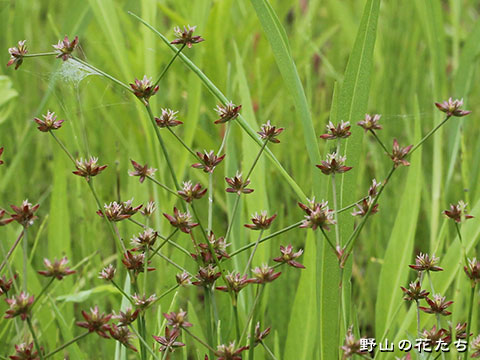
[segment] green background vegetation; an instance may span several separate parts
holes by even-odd
[[[350,120],[355,129],[347,150],[347,164],[355,168],[343,178],[343,206],[365,195],[372,178],[382,181],[391,165],[376,143],[355,125],[366,112],[383,114],[380,136],[389,147],[394,137],[403,145],[412,144],[443,118],[432,103],[452,96],[465,99],[466,107],[474,113],[463,119],[454,118],[412,158],[412,167],[399,169],[380,200],[380,212],[372,218],[358,240],[353,263],[346,268],[352,283],[346,282],[345,302],[350,319],[363,335],[380,339],[388,328],[390,339],[416,334],[414,316],[402,302],[401,288],[416,276],[407,266],[418,251],[434,253],[441,258],[445,272],[434,276],[435,289],[453,300],[454,321],[465,321],[469,286],[459,265],[460,252],[453,225],[440,214],[451,203],[464,199],[476,217],[462,229],[473,254],[478,242],[480,209],[479,182],[478,100],[479,9],[476,1],[460,0],[383,1],[331,0],[270,1],[278,17],[277,22],[263,1],[236,1],[226,0],[164,1],[33,1],[3,1],[0,10],[2,62],[8,63],[8,48],[25,38],[30,53],[46,51],[64,35],[80,37],[80,57],[127,83],[146,74],[155,78],[173,54],[158,37],[126,12],[133,11],[172,40],[174,25],[192,24],[207,41],[184,52],[231,101],[243,105],[242,114],[255,131],[268,119],[285,129],[279,145],[268,146],[307,197],[330,198],[329,182],[313,165],[329,151],[331,144],[318,140],[328,120]],[[46,280],[34,274],[45,258],[68,256],[71,264],[82,263],[75,274],[52,287],[50,299],[35,311],[41,337],[51,349],[79,332],[73,323],[80,318],[80,311],[98,303],[103,310],[119,309],[122,297],[97,277],[99,269],[113,261],[114,243],[83,180],[71,174],[72,165],[48,135],[38,132],[32,119],[50,110],[67,120],[57,134],[77,156],[96,155],[108,168],[95,182],[103,202],[135,198],[135,203],[156,199],[159,207],[154,224],[164,235],[172,229],[160,212],[172,212],[174,199],[150,182],[141,183],[128,176],[129,158],[159,168],[156,177],[170,183],[169,173],[142,105],[127,93],[99,76],[78,77],[78,69],[53,58],[26,59],[18,71],[2,66],[0,82],[0,146],[5,146],[5,165],[0,168],[0,206],[6,208],[27,198],[33,203],[40,203],[39,219],[29,231],[31,293],[38,293]],[[305,248],[304,271],[282,268],[282,276],[268,287],[262,306],[263,322],[274,329],[267,341],[279,359],[333,359],[340,343],[336,336],[338,273],[334,258],[314,245],[323,241],[305,230],[297,229],[260,246],[254,265],[278,255],[279,244]],[[217,100],[182,62],[177,60],[161,83],[159,92],[151,101],[156,115],[163,106],[177,110],[184,126],[175,129],[195,150],[218,149],[225,128],[213,125]],[[278,214],[272,232],[295,222],[304,216],[295,203],[302,200],[267,158],[262,158],[252,176],[253,194],[245,197],[241,209],[242,220],[235,223],[232,249],[255,240],[255,235],[241,227],[253,212],[263,210]],[[225,194],[223,176],[233,176],[237,169],[248,169],[259,148],[237,124],[231,130],[224,163],[215,171],[214,231],[224,234],[235,197]],[[202,336],[203,309],[197,289],[181,289],[174,299],[169,295],[153,313],[150,332],[158,335],[163,311],[187,307],[196,332]],[[203,173],[190,168],[193,159],[171,136],[164,136],[179,178],[208,183]],[[71,349],[71,358],[110,358],[116,344],[91,335]],[[174,284],[176,269],[157,260],[149,291],[160,294]],[[16,338],[14,321],[0,319],[0,355],[11,355]],[[227,294],[217,294],[225,342],[232,331],[232,320]],[[0,229],[0,254],[5,253],[20,231],[16,224]],[[193,272],[196,264],[171,248],[170,256]],[[119,227],[126,240],[140,231],[133,224],[123,222]],[[353,230],[353,221],[348,214],[341,217],[343,239]],[[246,292],[240,306],[249,310],[252,294]],[[21,269],[21,251],[17,251],[12,267]],[[246,256],[231,261],[241,270],[245,266]],[[188,236],[177,236],[176,241],[190,247]],[[425,326],[432,326],[434,319],[424,315]],[[471,330],[477,334],[476,320]]]

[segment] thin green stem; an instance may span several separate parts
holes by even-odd
[[[211,230],[212,232],[213,222],[213,172],[210,172],[208,176],[209,176],[208,193],[208,217],[207,230],[208,234]]]
[[[332,182],[332,194],[334,206],[334,211],[335,227],[335,231],[336,245],[339,246],[340,244],[340,226],[338,222],[338,215],[337,208],[338,210],[337,201],[337,193],[336,188],[335,173],[333,173],[331,178]]]
[[[273,238],[291,230],[299,227],[303,222],[304,221],[300,221],[296,223],[295,223],[273,233],[266,236],[258,241],[259,244],[269,240]],[[231,257],[235,256],[242,252],[247,250],[252,247],[254,247],[257,242],[252,242],[234,251],[230,254],[230,258]]]
[[[236,296],[235,297],[235,302],[232,302],[233,314],[234,314],[235,328],[236,340],[239,341],[240,337],[240,324],[238,312],[238,302]]]
[[[227,241],[229,238],[231,232],[238,208],[240,199],[240,195],[237,195],[237,196],[234,203],[231,219],[228,225],[227,230],[225,237],[225,241],[227,244]]]
[[[248,180],[254,169],[256,165],[260,158],[260,157],[264,150],[268,142],[268,140],[265,140],[258,153],[247,174],[245,178],[245,180]]]
[[[419,302],[420,301],[416,300],[416,306],[417,324],[417,334],[420,339],[421,336],[420,319],[420,313]]]
[[[31,334],[33,338],[36,350],[37,350],[40,360],[44,360],[44,357],[42,353],[42,349],[39,344],[36,334],[32,325],[31,320],[29,316],[27,316],[26,320]]]
[[[183,44],[175,54],[159,76],[157,80],[154,85],[154,87],[158,84],[167,72],[175,60],[182,51],[185,48],[186,44]]]
[[[146,256],[147,259],[151,260],[165,244],[175,235],[178,230],[178,228],[174,230],[167,238],[163,239],[163,241],[153,252],[150,256]]]
[[[323,227],[319,226],[321,227],[319,227],[323,235],[334,252],[336,254],[337,254],[337,250],[335,246],[333,244],[323,228]]]
[[[1,272],[3,268],[4,268],[15,249],[18,245],[19,243],[22,239],[24,235],[24,231],[22,228],[22,230],[12,246],[7,253],[6,257],[3,260],[0,266],[0,272]]]
[[[49,281],[42,289],[38,296],[36,296],[36,297],[33,304],[32,303],[32,307],[31,308],[32,310],[36,303],[37,304],[42,297],[53,282],[54,282],[55,278],[56,277],[51,277]]]
[[[213,354],[214,352],[215,354],[216,350],[204,341],[198,337],[188,330],[188,328],[182,328],[183,332],[184,331],[195,340],[201,344],[206,348]],[[213,355],[212,354],[212,359],[213,359]]]
[[[177,289],[178,288],[180,287],[180,284],[176,284],[159,296],[157,298],[155,301],[156,302],[160,300],[164,297],[166,296]]]
[[[147,178],[167,191],[179,198],[182,199],[180,195],[174,190],[171,189],[165,185],[161,183],[153,177],[151,176],[146,176]]]
[[[58,55],[58,53],[53,51],[53,52],[36,53],[32,54],[28,54],[21,56],[24,58],[29,58],[40,57],[47,56]]]
[[[262,284],[257,289],[258,294],[257,299],[254,304],[254,306],[252,310],[250,329],[249,350],[248,357],[249,360],[254,360],[255,344],[255,331],[256,321],[258,310],[258,306],[256,306],[260,301],[265,286],[266,285]],[[248,320],[247,323],[248,325]]]
[[[471,326],[473,310],[473,306],[474,302],[476,287],[476,283],[473,283],[473,285],[471,288],[471,290],[469,302],[469,309],[467,323],[467,327],[466,332],[467,336],[466,340],[467,342],[466,347],[467,349],[464,354],[464,360],[468,360],[468,350],[470,335]]]
[[[159,360],[159,358],[157,356],[150,347],[150,346],[146,341],[139,333],[135,328],[135,327],[130,324],[130,326],[129,326],[133,333],[137,336],[140,341],[142,345],[150,354],[155,360]]]
[[[81,64],[87,67],[93,71],[106,78],[110,80],[116,84],[124,88],[130,92],[133,93],[131,87],[121,81],[99,69],[88,63],[72,55],[72,59]]]
[[[95,188],[93,184],[93,179],[91,178],[87,180],[87,183],[99,209],[103,216],[102,216],[111,232],[117,244],[116,244],[119,251],[123,250],[125,253],[125,247],[122,243],[121,238],[116,229],[107,217],[104,211],[104,209],[96,192]]]
[[[258,304],[260,299],[263,292],[264,287],[263,285],[258,287],[257,286],[257,290],[254,302],[247,318],[247,320],[239,341],[239,344],[241,344],[243,340],[246,335],[248,328],[248,326],[253,316],[253,314],[257,305]]]
[[[246,276],[250,268],[253,258],[258,247],[260,241],[264,231],[263,228],[260,232],[256,242],[253,250],[252,253],[251,253],[247,263],[243,274]]]
[[[176,189],[180,188],[179,182],[178,181],[167,149],[159,130],[158,126],[156,125],[153,113],[149,103],[146,104],[146,109],[157,137],[158,141],[160,145],[166,161],[173,181]]]
[[[459,225],[456,221],[455,224],[456,229],[461,245],[464,258],[465,262],[465,265],[468,266],[468,261],[465,244],[462,237]]]
[[[111,280],[112,283],[117,290],[133,305],[133,300],[118,284],[113,280]]]
[[[167,127],[168,130],[181,144],[195,159],[198,159],[198,157],[195,151],[192,150],[173,130],[169,127]]]
[[[207,324],[207,340],[209,344],[214,344],[214,331],[212,325],[212,311],[211,296],[211,292],[209,288],[205,286],[204,289],[204,304],[206,312],[205,313]],[[210,357],[213,358],[214,352],[213,348],[208,345],[201,342],[203,344],[210,350]]]
[[[50,134],[57,143],[67,155],[73,163],[75,166],[76,162],[75,159],[73,156],[63,143],[64,142],[60,141],[54,133],[53,131],[49,130],[49,132]]]
[[[372,135],[373,135],[376,140],[380,145],[382,147],[386,154],[390,155],[390,153],[384,144],[377,135],[375,131],[371,129],[369,130]]]
[[[24,228],[23,245],[23,277],[22,281],[23,285],[23,289],[26,293],[27,292],[28,278],[27,271],[28,273],[28,233],[26,225]]]
[[[72,339],[66,343],[57,348],[46,355],[43,357],[46,359],[52,356],[71,345],[85,337],[91,333],[88,331],[84,333],[83,333]]]
[[[260,343],[264,348],[267,353],[271,358],[273,360],[277,360],[276,356],[273,353],[267,345],[262,341],[260,341]]]
[[[166,256],[159,252],[156,254],[159,256],[181,271],[186,273],[191,277],[193,277],[186,269],[176,263],[172,260]],[[190,254],[189,255],[190,257]]]
[[[231,122],[228,122],[227,124],[225,133],[223,137],[222,142],[217,153],[217,156],[219,156],[223,150],[226,144],[227,138],[228,140],[228,134],[229,136],[231,126]]]
[[[343,258],[340,262],[345,262],[348,257],[353,249],[354,244],[365,224],[372,210],[375,206],[377,204],[378,200],[389,181],[389,180],[395,171],[397,167],[393,166],[392,167],[386,178],[383,182],[377,194],[373,200],[367,212],[350,236],[343,248],[346,249]]]
[[[436,126],[426,135],[419,141],[419,143],[414,146],[410,151],[407,156],[411,156],[415,150],[416,150],[430,137],[442,126],[449,120],[451,116],[447,116],[445,119]]]

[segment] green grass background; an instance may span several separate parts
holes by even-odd
[[[364,195],[373,176],[382,181],[391,165],[374,142],[354,125],[367,112],[383,114],[380,137],[390,145],[394,137],[407,146],[442,119],[432,104],[449,96],[463,97],[472,116],[451,120],[412,161],[412,167],[398,170],[380,201],[380,212],[371,219],[358,241],[353,262],[346,269],[352,275],[344,293],[350,320],[363,335],[380,339],[388,329],[388,338],[402,338],[415,333],[414,315],[402,304],[400,287],[415,277],[407,267],[418,251],[437,253],[446,271],[434,277],[435,288],[454,300],[454,319],[465,321],[468,285],[459,266],[460,252],[454,229],[440,214],[452,201],[467,200],[474,215],[480,215],[479,194],[478,89],[478,63],[480,27],[478,3],[469,0],[375,1],[270,1],[274,13],[264,1],[198,0],[193,2],[88,0],[71,2],[18,0],[0,2],[2,62],[8,62],[7,48],[26,38],[30,53],[46,51],[64,35],[79,35],[81,57],[127,83],[146,74],[155,78],[173,54],[158,37],[126,12],[135,12],[171,40],[173,25],[193,24],[207,41],[184,53],[201,69],[227,98],[242,104],[245,121],[255,130],[266,120],[285,128],[281,144],[269,147],[306,196],[330,197],[329,185],[313,166],[329,149],[330,144],[317,140],[328,120],[350,120],[355,130],[346,150],[352,171],[343,178],[343,206]],[[51,349],[80,332],[73,324],[83,310],[98,303],[106,312],[120,307],[120,296],[96,277],[99,270],[113,260],[114,245],[107,227],[95,213],[96,206],[83,180],[71,174],[72,166],[50,137],[37,131],[32,119],[51,109],[67,122],[57,134],[77,156],[96,155],[108,168],[95,182],[103,202],[134,197],[136,203],[156,199],[161,211],[171,212],[175,200],[150,183],[141,184],[127,175],[130,158],[159,168],[157,177],[170,184],[169,173],[143,108],[129,94],[97,76],[77,77],[76,70],[52,58],[27,59],[18,71],[2,66],[0,82],[0,146],[5,146],[4,164],[0,169],[0,207],[18,204],[25,198],[40,204],[39,219],[29,231],[31,293],[39,292],[45,280],[34,275],[44,259],[68,255],[72,264],[82,263],[76,274],[52,288],[50,300],[36,310],[37,325],[46,345]],[[338,281],[334,259],[320,246],[322,239],[304,230],[295,230],[262,245],[253,263],[259,264],[277,254],[279,243],[305,247],[306,270],[284,269],[281,278],[269,286],[262,308],[262,320],[274,329],[267,342],[279,359],[335,358],[344,329],[335,327]],[[212,125],[218,100],[180,60],[175,62],[151,102],[156,115],[162,107],[177,109],[184,126],[175,130],[196,150],[219,148],[224,127]],[[297,221],[303,216],[295,202],[302,200],[267,158],[263,158],[251,177],[255,192],[244,200],[233,234],[233,249],[255,240],[255,235],[242,229],[251,213],[262,210],[279,214],[272,232]],[[225,162],[216,172],[214,231],[224,233],[235,198],[223,192],[223,177],[249,167],[259,148],[240,126],[232,125]],[[149,331],[158,335],[163,311],[181,306],[199,318],[194,328],[200,335],[203,313],[197,289],[181,289],[174,299],[168,295],[154,315]],[[179,178],[208,183],[204,174],[189,167],[193,159],[169,136],[164,136]],[[90,336],[71,350],[71,358],[111,358],[116,344]],[[151,276],[150,292],[161,293],[174,284],[176,269],[159,261]],[[0,324],[0,355],[12,354],[17,323],[1,319]],[[232,333],[232,319],[227,295],[217,294],[225,342]],[[0,229],[0,253],[5,253],[20,231],[16,224]],[[478,219],[473,219],[462,229],[473,255],[478,243]],[[194,263],[170,248],[171,257],[194,272]],[[126,240],[139,231],[133,224],[122,223],[119,228]],[[171,229],[159,211],[153,224],[165,234]],[[345,214],[341,237],[348,236],[354,222]],[[240,306],[248,310],[252,296],[247,291]],[[17,251],[12,267],[21,269],[21,252]],[[231,263],[242,269],[247,259],[242,256]],[[190,246],[187,236],[175,237],[185,247]],[[434,320],[424,317],[426,327]]]

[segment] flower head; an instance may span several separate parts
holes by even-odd
[[[473,284],[479,283],[480,281],[480,262],[475,258],[471,259],[468,259],[468,263],[467,266],[464,266],[464,270],[466,274],[473,282]]]
[[[127,348],[128,348],[136,352],[138,351],[130,342],[131,338],[133,337],[133,333],[125,326],[118,326],[114,324],[113,323],[110,327],[109,332],[111,337],[119,342]]]
[[[268,119],[267,123],[262,125],[261,127],[261,131],[257,132],[262,140],[269,141],[273,143],[280,143],[280,141],[276,137],[282,133],[284,129],[285,128],[276,128],[276,126],[272,126],[269,119]]]
[[[379,125],[379,121],[382,115],[376,114],[372,117],[371,115],[367,114],[366,113],[364,120],[360,121],[356,124],[360,126],[366,131],[381,130],[383,126]]]
[[[465,339],[470,336],[473,335],[471,334],[467,336],[467,324],[466,322],[462,323],[457,323],[454,330],[453,328],[452,330],[452,323],[448,321],[449,327],[448,331],[447,329],[446,331],[446,335],[444,339],[443,340],[448,343],[452,343],[452,339]]]
[[[438,294],[434,294],[433,299],[428,298],[428,297],[425,299],[430,307],[419,307],[419,309],[427,313],[432,314],[437,314],[445,316],[447,316],[451,314],[452,313],[446,310],[452,303],[453,305],[453,301],[446,301],[446,297],[444,297]]]
[[[448,117],[454,116],[457,117],[462,117],[467,115],[471,113],[471,111],[467,111],[459,109],[463,106],[463,99],[457,100],[459,99],[452,100],[452,96],[448,100],[441,103],[435,103],[435,106],[441,111],[447,114]]]
[[[211,248],[218,259],[216,260],[220,260],[223,258],[228,258],[230,257],[225,248],[231,244],[226,244],[224,237],[218,237],[217,239],[212,231],[207,235],[208,243],[201,243],[197,246],[200,248],[200,254],[192,254],[191,255],[196,261],[199,255],[200,255],[202,259],[204,264],[211,264],[209,263],[215,264],[216,262],[211,251]]]
[[[393,162],[394,162],[394,166],[397,167],[401,165],[408,166],[411,164],[409,162],[405,160],[405,158],[408,154],[413,146],[414,145],[410,145],[406,147],[400,147],[398,142],[396,138],[393,141],[393,146],[392,153],[390,156]]]
[[[0,156],[3,154],[4,148],[5,147],[0,147]],[[4,161],[0,159],[0,165],[4,164]]]
[[[172,127],[177,126],[183,124],[183,122],[177,120],[177,117],[178,111],[174,111],[170,109],[161,109],[162,113],[160,117],[159,118],[155,117],[156,124],[161,128]]]
[[[87,160],[82,158],[75,160],[76,169],[78,170],[72,172],[74,174],[83,177],[89,182],[90,178],[97,175],[105,169],[108,165],[102,165],[100,166],[96,163],[98,162],[98,158],[92,156]]]
[[[381,183],[378,183],[375,178],[374,180],[373,178],[372,183],[372,184],[369,189],[368,194],[369,197],[372,198],[376,197],[378,192],[378,189],[381,185]]]
[[[98,306],[93,307],[95,308],[90,308],[90,314],[82,310],[82,315],[85,321],[76,323],[77,326],[88,329],[89,332],[96,332],[100,336],[105,338],[109,338],[109,335],[107,333],[110,329],[108,323],[113,315],[109,314],[100,313]]]
[[[147,298],[145,294],[141,296],[137,294],[133,294],[132,297],[134,304],[141,312],[144,311],[158,299],[156,295],[157,294],[153,294]]]
[[[329,225],[335,224],[335,222],[333,214],[333,210],[328,208],[328,202],[324,201],[319,203],[315,202],[315,198],[308,201],[310,203],[308,205],[301,203],[297,203],[306,213],[305,218],[299,228],[311,228],[315,230],[319,227],[325,230],[329,230]]]
[[[328,132],[324,134],[319,137],[326,140],[330,140],[344,138],[348,138],[351,134],[350,130],[351,126],[350,127],[350,122],[346,122],[342,121],[335,126],[330,120],[326,127]]]
[[[295,252],[294,253],[293,248],[291,244],[289,244],[289,245],[285,247],[281,245],[280,246],[280,251],[282,254],[282,256],[274,258],[273,261],[281,263],[285,263],[293,267],[298,268],[304,269],[306,267],[305,266],[295,260],[303,254],[303,250],[301,248],[299,251]]]
[[[220,345],[217,346],[217,350],[215,353],[216,356],[218,356],[217,360],[242,360],[242,358],[241,354],[243,351],[248,349],[248,346],[238,347],[236,346],[235,341],[231,342],[228,346],[224,344]]]
[[[237,118],[241,109],[242,105],[237,106],[231,102],[227,102],[226,106],[221,105],[217,105],[216,109],[215,110],[220,118],[213,123],[216,124],[225,123],[231,120],[233,120]]]
[[[134,310],[130,307],[128,307],[125,311],[125,312],[120,311],[118,315],[116,313],[113,317],[113,318],[118,320],[119,322],[118,326],[127,326],[133,323],[137,318],[140,312],[140,310],[138,309]]]
[[[107,281],[111,281],[114,277],[116,273],[116,268],[111,264],[109,264],[109,265],[103,268],[98,277]]]
[[[420,254],[416,256],[415,263],[415,265],[409,265],[409,267],[415,270],[420,271],[443,271],[443,268],[436,266],[437,263],[438,265],[439,258],[435,257],[435,255],[432,255],[431,257],[427,254],[420,253]]]
[[[179,286],[186,286],[191,284],[191,277],[188,273],[184,271],[184,272],[176,274],[176,281]]]
[[[57,117],[54,112],[47,111],[47,114],[41,116],[45,119],[42,120],[38,118],[34,118],[34,120],[39,126],[37,127],[39,131],[43,132],[47,132],[53,130],[59,129],[64,121],[65,120],[57,120],[56,121]]]
[[[7,280],[7,279],[4,274],[1,278],[0,276],[0,296],[4,294],[7,294],[9,290],[10,290],[14,280],[15,278],[16,280],[17,276],[15,273],[14,277]]]
[[[33,225],[33,223],[38,217],[33,214],[39,209],[39,204],[33,205],[26,200],[25,199],[20,207],[14,205],[10,205],[15,214],[11,214],[11,218],[16,221],[23,226],[26,227]]]
[[[208,264],[208,265],[204,267],[200,267],[197,275],[195,276],[199,279],[197,281],[193,281],[192,284],[198,286],[209,286],[213,284],[221,275],[221,272],[217,271],[215,266],[212,264]]]
[[[182,190],[179,190],[178,193],[187,203],[191,203],[193,200],[202,198],[206,193],[208,189],[203,189],[200,183],[193,185],[191,181],[186,181],[188,182],[183,182],[183,186]]]
[[[22,320],[26,320],[26,319],[30,314],[30,310],[34,302],[34,296],[29,296],[29,294],[22,291],[19,295],[14,296],[11,298],[6,298],[5,300],[9,306],[9,308],[6,312],[5,319],[13,318],[17,316],[20,316]]]
[[[232,291],[237,294],[245,287],[250,283],[249,279],[247,279],[247,275],[243,275],[238,272],[234,272],[236,271],[230,273],[225,276],[226,284],[226,286],[217,286],[216,289],[218,290],[227,292],[228,291]]]
[[[27,48],[25,44],[27,40],[21,40],[23,41],[19,41],[17,47],[13,47],[8,49],[8,51],[11,57],[7,64],[7,67],[12,65],[15,64],[15,69],[16,71],[23,62],[24,57],[28,52]]]
[[[255,278],[249,281],[255,283],[259,284],[263,284],[271,282],[277,279],[281,274],[281,272],[279,272],[275,273],[275,271],[273,267],[266,265],[268,264],[263,264],[263,265],[252,270],[253,273]]]
[[[152,83],[152,79],[147,77],[145,74],[142,80],[140,80],[136,78],[135,79],[134,84],[130,83],[130,87],[132,88],[134,95],[138,97],[136,98],[142,99],[146,102],[148,102],[149,98],[157,93],[159,89],[159,86]]]
[[[368,212],[373,202],[373,200],[369,197],[365,198],[361,201],[362,202],[356,204],[357,210],[352,212],[352,216],[358,216],[362,217],[366,215]],[[374,205],[370,211],[370,215],[372,215],[378,212],[379,203],[378,205],[378,203]]]
[[[14,219],[10,217],[5,219],[2,218],[7,214],[5,210],[4,209],[0,209],[0,226],[3,226],[8,224],[14,221]]]
[[[174,34],[178,38],[172,41],[171,40],[171,44],[180,44],[188,46],[188,48],[190,48],[195,44],[196,44],[206,40],[201,37],[202,36],[194,36],[193,34],[196,28],[196,26],[192,26],[188,25],[183,27],[183,31],[180,27],[175,27],[174,30]]]
[[[352,167],[345,166],[346,157],[340,155],[336,152],[327,154],[326,160],[322,161],[321,164],[315,166],[322,171],[323,174],[328,175],[338,173],[344,173],[352,169]]]
[[[417,301],[417,302],[421,299],[426,299],[430,293],[426,291],[421,289],[421,285],[419,281],[415,281],[417,282],[411,282],[408,289],[401,287],[401,288],[405,295],[403,299],[407,301]]]
[[[472,349],[475,350],[473,354],[471,356],[472,358],[476,358],[480,357],[480,335],[478,335],[472,342]]]
[[[187,312],[181,309],[177,312],[163,313],[163,315],[166,319],[167,321],[167,325],[172,327],[175,328],[182,328],[191,327],[194,325],[186,321]]]
[[[198,226],[198,223],[191,222],[192,218],[189,212],[180,212],[175,206],[174,209],[174,216],[164,213],[163,214],[168,220],[172,226],[177,228],[181,231],[185,233],[189,234],[194,227]]]
[[[38,273],[46,277],[53,277],[61,281],[64,277],[75,273],[76,271],[70,269],[66,266],[68,262],[67,257],[64,257],[60,260],[55,259],[53,263],[48,259],[44,258],[44,264],[47,270],[38,271]]]
[[[124,264],[127,269],[133,272],[135,276],[138,276],[138,274],[144,272],[145,268],[145,253],[135,254],[128,250],[124,253],[124,254],[124,258],[122,259],[122,263]],[[151,271],[156,270],[153,268],[147,268],[147,271]]]
[[[447,334],[447,330],[442,328],[443,329],[437,329],[437,325],[433,325],[433,326],[431,330],[424,330],[422,333],[422,338],[427,339],[427,343],[429,347],[433,347],[437,345],[437,344],[441,342],[445,342],[445,338],[443,337]]]
[[[134,169],[133,171],[129,171],[129,176],[138,176],[139,178],[140,183],[143,183],[146,177],[152,177],[157,170],[158,169],[148,167],[148,164],[143,165],[143,166],[133,160],[131,160],[132,165]]]
[[[255,327],[255,343],[257,344],[263,341],[269,334],[271,330],[271,329],[272,328],[268,327],[262,331],[261,332],[260,326],[260,322],[257,322],[256,326]]]
[[[37,351],[34,351],[33,346],[34,348],[34,344],[33,342],[31,343],[22,343],[18,345],[15,345],[15,349],[16,353],[13,355],[8,357],[12,360],[40,360],[40,358]]]
[[[355,337],[353,333],[353,328],[354,327],[350,326],[346,333],[345,338],[344,344],[341,348],[343,351],[343,355],[342,359],[346,359],[351,358],[355,355],[362,355],[366,354],[366,352],[361,350],[360,341],[355,339]]]
[[[452,219],[457,223],[461,223],[463,219],[464,220],[467,220],[473,218],[473,216],[466,213],[465,209],[466,209],[467,204],[460,200],[457,204],[450,204],[450,210],[446,210],[443,212],[448,218]]]
[[[143,209],[144,210],[140,210],[140,212],[143,216],[148,217],[152,215],[155,212],[156,208],[156,203],[153,201],[149,201]]]
[[[106,205],[105,203],[103,213],[101,210],[97,210],[97,214],[101,217],[106,216],[109,221],[116,222],[124,220],[131,217],[135,214],[141,209],[143,205],[141,204],[135,207],[132,206],[133,199],[127,201],[122,203],[118,203],[114,201]]]
[[[196,163],[191,166],[195,168],[203,169],[204,172],[209,173],[213,173],[214,170],[217,165],[225,158],[225,154],[221,156],[219,156],[215,155],[213,150],[209,152],[208,153],[205,149],[204,154],[197,152],[197,155],[200,160],[200,163]]]
[[[241,173],[237,171],[236,175],[235,176],[231,178],[225,177],[225,180],[230,187],[229,187],[225,190],[230,193],[236,193],[239,195],[243,193],[246,194],[252,193],[255,190],[246,187],[250,184],[250,179],[243,179],[242,177],[242,173]]]
[[[170,330],[167,326],[165,329],[165,336],[153,336],[153,337],[156,341],[162,345],[159,349],[160,353],[161,352],[167,351],[172,352],[177,348],[185,346],[185,344],[181,342],[176,341],[176,340],[180,334],[180,330],[177,328]]]
[[[253,214],[251,219],[252,223],[253,224],[245,224],[244,226],[252,230],[265,230],[269,228],[276,217],[278,215],[274,214],[273,216],[269,217],[268,218],[267,213],[266,211],[262,211],[259,215],[258,213]]]
[[[57,50],[58,56],[57,54],[57,58],[62,58],[63,62],[64,61],[68,60],[71,56],[72,53],[78,44],[78,36],[75,36],[74,40],[70,42],[68,38],[68,36],[65,36],[63,40],[59,40],[59,42],[55,45],[51,45]]]
[[[152,249],[156,241],[158,234],[157,232],[150,228],[148,228],[131,239],[131,244],[135,247],[132,251],[145,251],[148,249]]]

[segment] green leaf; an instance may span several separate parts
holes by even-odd
[[[116,294],[119,292],[111,285],[101,285],[91,289],[83,291],[78,292],[78,293],[59,296],[56,299],[56,301],[61,301],[79,303],[84,302],[94,296],[97,298],[101,296]]]
[[[212,94],[225,105],[229,100],[197,66],[182,53],[180,53],[179,57],[185,64],[189,68],[197,75]],[[268,147],[265,148],[265,152],[279,172],[280,174],[291,187],[300,199],[305,200],[306,196],[302,190],[295,181],[284,168]],[[241,114],[236,121],[249,136],[261,147],[262,142],[252,127],[245,120]],[[156,29],[139,17],[133,13],[129,12],[134,17],[158,35],[171,50],[176,53],[178,50],[175,46],[171,45],[168,39]]]
[[[375,329],[377,339],[381,339],[387,326],[391,321],[399,302],[402,301],[402,292],[399,286],[404,286],[408,279],[409,274],[406,270],[410,262],[415,240],[418,216],[420,210],[421,190],[420,184],[422,179],[421,147],[411,158],[411,165],[408,170],[408,174],[402,194],[402,199],[384,257],[384,261],[381,270],[376,303]],[[421,137],[420,124],[420,117],[417,102],[415,121],[415,142],[419,141]],[[404,176],[406,169],[399,169],[397,176]]]

